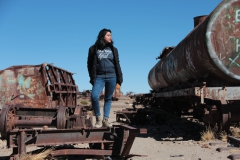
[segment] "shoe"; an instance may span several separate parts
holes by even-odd
[[[105,127],[111,127],[110,123],[109,123],[107,118],[104,118],[102,122],[102,126]]]
[[[98,128],[102,127],[102,118],[99,116],[96,117],[96,122],[95,127]]]

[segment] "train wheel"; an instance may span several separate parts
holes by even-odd
[[[65,107],[61,107],[58,109],[57,120],[57,129],[65,129],[66,127],[66,122],[69,114],[67,108]]]
[[[2,139],[6,139],[7,137],[7,132],[11,131],[14,127],[14,121],[16,116],[15,109],[14,107],[5,106],[5,108],[4,106],[1,113],[0,122],[0,129],[1,137]]]
[[[0,129],[1,137],[2,139],[6,139],[6,119],[7,115],[6,115],[8,108],[3,108],[1,112],[0,123]]]

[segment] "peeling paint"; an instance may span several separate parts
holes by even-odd
[[[222,1],[205,20],[194,28],[167,56],[159,61],[150,71],[148,77],[150,82],[156,82],[150,86],[153,90],[157,91],[161,88],[169,87],[175,85],[187,82],[188,80],[199,79],[208,74],[230,84],[240,84],[240,54],[239,50],[240,44],[239,40],[240,36],[240,0],[235,0],[231,1]],[[154,73],[156,70],[161,72]],[[162,83],[166,81],[167,85]]]

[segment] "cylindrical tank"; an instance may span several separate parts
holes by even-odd
[[[159,89],[186,82],[193,79],[199,79],[205,75],[210,74],[224,81],[231,83],[239,83],[240,81],[240,42],[239,43],[240,35],[240,0],[226,0],[221,2],[205,20],[191,31],[173,50],[162,58],[150,71],[148,77],[148,81],[151,88],[156,91],[159,91]]]

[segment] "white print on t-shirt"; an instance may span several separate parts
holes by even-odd
[[[113,52],[109,51],[111,50],[107,50],[103,49],[105,50],[98,50],[99,54],[98,58],[101,60],[103,58],[108,58],[108,55]]]

